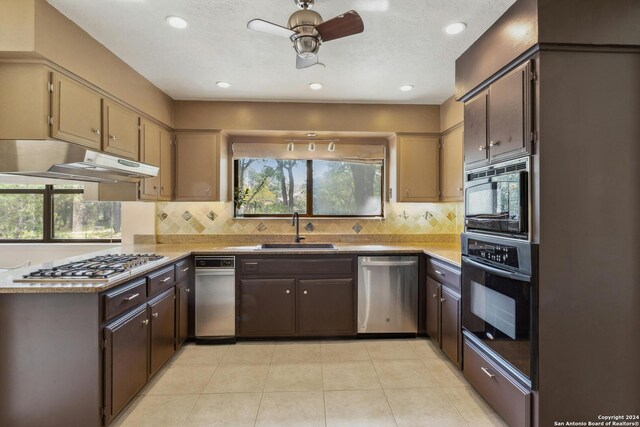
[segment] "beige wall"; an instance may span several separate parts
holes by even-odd
[[[177,101],[174,105],[175,129],[220,129],[234,131],[264,130],[273,131],[289,130],[294,131],[378,132],[424,132],[428,133],[440,131],[440,113],[438,105],[346,104],[256,102]]]
[[[155,234],[155,203],[149,202],[121,202],[121,209],[122,226],[121,235],[121,240],[123,244],[132,244],[134,240],[134,235],[151,235]]]
[[[455,101],[455,96],[452,96],[443,103],[440,107],[440,130],[442,133],[464,121],[464,103]]]
[[[173,123],[173,100],[78,26],[50,5],[44,0],[0,0],[0,57],[15,58],[43,58],[87,81],[132,107],[171,127]]]

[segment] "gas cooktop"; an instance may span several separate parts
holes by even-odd
[[[99,256],[50,268],[36,270],[26,275],[21,279],[14,279],[14,282],[105,282],[113,279],[132,274],[133,271],[165,258],[162,256],[151,254],[110,254],[108,255]]]

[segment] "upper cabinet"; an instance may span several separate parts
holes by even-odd
[[[446,202],[463,201],[463,170],[462,166],[464,161],[463,145],[464,135],[463,127],[459,126],[443,134],[442,140],[441,159],[441,201]]]
[[[158,176],[145,179],[140,183],[140,199],[145,200],[171,200],[172,194],[172,161],[173,155],[170,132],[162,128],[156,124],[146,119],[141,119],[140,132],[140,161],[159,167],[160,169]]]
[[[419,134],[398,134],[391,144],[391,159],[390,200],[398,202],[432,202],[439,201],[439,152],[440,138],[436,136]]]
[[[226,137],[218,132],[182,132],[176,134],[175,171],[176,175],[175,200],[190,201],[222,201],[228,198],[227,188],[228,181],[227,172],[227,150]]]
[[[533,136],[531,129],[531,96],[533,75],[530,62],[526,62],[491,84],[487,90],[477,95],[465,104],[464,131],[464,138],[465,168],[469,169],[519,156],[530,152],[530,146]]]
[[[79,83],[57,73],[52,73],[52,108],[51,137],[79,144],[97,150],[101,150],[101,106],[102,98],[98,93]]]
[[[105,99],[103,102],[103,122],[102,149],[106,152],[135,160],[139,160],[139,118],[137,114],[114,102]]]

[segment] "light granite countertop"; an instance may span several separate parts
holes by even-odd
[[[243,255],[254,254],[258,256],[271,254],[288,255],[354,254],[365,255],[392,254],[425,254],[459,267],[461,263],[460,244],[426,243],[379,244],[336,244],[336,249],[259,249],[258,245],[240,244],[242,245],[205,243],[195,244],[180,243],[182,244],[123,245],[118,248],[114,248],[18,269],[4,272],[0,272],[0,294],[5,293],[93,293],[105,291],[128,281],[133,277],[137,277],[191,255],[223,254],[228,255]],[[127,275],[118,277],[105,283],[62,282],[54,283],[15,283],[14,279],[20,278],[25,274],[40,268],[49,268],[99,255],[110,254],[140,253],[153,253],[164,256],[162,260],[147,264],[136,269]]]

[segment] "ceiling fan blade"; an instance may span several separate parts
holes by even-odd
[[[297,33],[285,27],[260,19],[253,19],[247,23],[247,28],[258,31],[282,37],[288,38]]]
[[[315,65],[318,64],[318,55],[316,54],[309,58],[301,58],[300,56],[296,55],[296,68],[298,69],[302,69],[310,67]]]
[[[356,11],[352,10],[343,14],[317,25],[315,28],[321,36],[323,42],[329,41],[360,33],[364,31],[364,24],[359,14]]]

